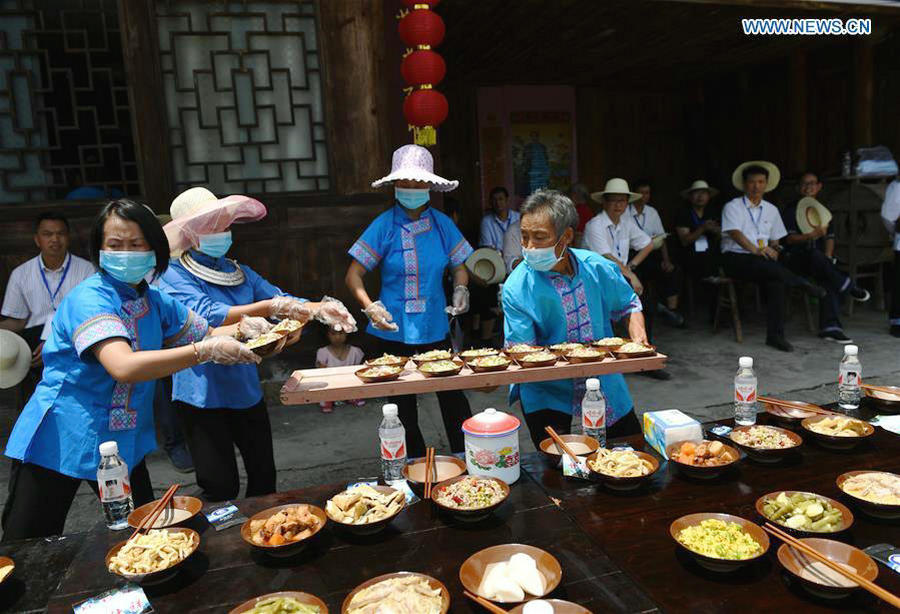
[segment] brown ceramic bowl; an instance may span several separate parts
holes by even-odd
[[[892,413],[900,411],[900,387],[892,386],[881,386],[895,392],[893,394],[864,388],[862,390],[868,399],[881,409]]]
[[[591,611],[580,605],[567,601],[556,599],[545,599],[553,608],[554,614],[592,614]],[[525,604],[523,603],[510,610],[510,614],[521,614],[524,612]]]
[[[266,357],[282,350],[286,344],[287,340],[287,336],[283,336],[276,333],[271,340],[268,341],[259,345],[254,345],[250,348],[253,352],[262,357]],[[249,346],[254,343],[254,339],[246,343]],[[267,333],[266,335],[271,335],[271,333]]]
[[[497,356],[501,351],[493,348],[474,348],[469,350],[465,350],[457,354],[458,358],[468,365],[468,363],[476,358],[487,356]],[[489,351],[491,353],[481,353]]]
[[[818,422],[829,418],[829,416],[816,416],[802,420],[801,423],[802,428],[824,447],[829,449],[840,450],[849,450],[854,448],[873,435],[875,431],[874,427],[867,422],[863,422],[864,428],[864,433],[859,436],[842,437],[819,433],[811,429],[812,425]]]
[[[562,578],[562,569],[557,559],[547,551],[526,544],[504,544],[483,549],[472,555],[464,561],[459,571],[459,579],[465,589],[474,594],[489,599],[487,595],[483,595],[478,591],[488,565],[507,561],[515,554],[522,553],[529,555],[537,562],[537,568],[544,578],[546,590],[544,594],[550,594],[558,587]],[[526,593],[524,601],[529,601],[543,596],[534,596]],[[521,603],[518,601],[507,601],[491,600],[497,603]]]
[[[324,510],[314,505],[302,503],[294,503],[273,507],[259,512],[244,522],[240,531],[242,539],[253,548],[270,556],[277,557],[286,557],[295,555],[306,548],[314,537],[320,532],[327,522],[328,518]],[[311,535],[301,540],[289,542],[279,545],[258,544],[252,540],[251,522],[259,520],[266,520],[280,511],[298,506],[299,505],[307,505],[311,514],[317,517],[319,521],[317,527],[313,530]]]
[[[411,360],[419,367],[427,362],[432,362],[440,360],[453,360],[455,357],[454,353],[450,350],[443,350],[447,353],[447,357],[424,359],[420,357],[422,355],[415,355],[411,357]]]
[[[838,599],[846,596],[858,588],[857,586],[849,587],[831,585],[811,580],[800,575],[803,568],[816,561],[811,557],[790,547],[786,544],[782,544],[777,550],[777,558],[787,572],[803,586],[807,591],[816,596],[828,599]],[[835,562],[848,565],[854,569],[856,573],[872,582],[878,575],[878,569],[876,563],[866,553],[859,549],[839,541],[819,538],[804,538],[800,541],[813,547],[827,558]]]
[[[397,356],[396,360],[392,360],[386,363],[377,363],[378,358],[365,361],[366,366],[392,366],[403,367],[411,360],[407,357]]]
[[[783,428],[765,425],[750,425],[748,426],[738,426],[734,428],[729,436],[734,446],[746,453],[748,457],[756,461],[764,463],[776,463],[781,461],[799,448],[802,444],[803,440],[798,434]],[[754,447],[740,443],[734,439],[734,434],[748,431],[752,428],[756,428],[771,429],[789,438],[793,444],[791,447],[783,448],[766,448]]]
[[[404,496],[400,509],[391,515],[374,522],[366,524],[352,524],[341,522],[333,518],[325,512],[329,520],[336,526],[350,533],[357,535],[372,535],[385,529],[389,523],[393,521],[406,507],[406,501]],[[381,485],[373,485],[372,488],[384,494],[388,494],[397,490],[390,487]],[[335,494],[340,494],[345,491],[343,491]]]
[[[531,354],[526,354],[516,359],[517,364],[523,368],[531,368],[553,366],[559,361],[559,357],[555,355],[552,359],[548,359],[537,361],[529,361],[524,359]]]
[[[436,455],[435,458],[435,463],[438,469],[438,479],[435,484],[464,474],[468,471],[465,461],[453,456]],[[417,495],[421,496],[424,491],[425,479],[425,458],[410,459],[408,463],[403,469],[403,475],[412,489]]]
[[[666,455],[676,468],[684,474],[689,477],[701,479],[712,479],[717,477],[735,465],[740,459],[740,452],[735,448],[723,443],[725,447],[731,454],[734,460],[724,464],[709,466],[700,466],[680,462],[674,458],[676,452],[685,441],[680,441],[671,443],[666,449]],[[693,443],[701,443],[698,440]]]
[[[670,526],[670,534],[681,549],[693,556],[699,565],[711,571],[720,572],[730,572],[755,561],[765,555],[769,548],[770,542],[768,535],[761,527],[746,519],[728,514],[703,512],[686,515],[675,520]],[[678,536],[683,529],[700,524],[703,520],[714,519],[739,524],[761,547],[761,551],[753,557],[745,559],[725,559],[707,556],[690,549],[679,541]]]
[[[8,573],[0,580],[0,584],[6,582],[13,574],[15,570],[15,563],[10,557],[0,556],[0,568],[12,565],[13,569]]]
[[[555,344],[548,347],[548,351],[552,352],[561,358],[574,349],[585,347],[584,344],[576,342],[563,342],[565,343]]]
[[[440,361],[431,361],[421,364],[418,369],[421,374],[427,378],[436,377],[445,377],[458,375],[461,371],[464,365],[462,361],[453,360],[452,362],[457,366],[453,370],[432,371],[425,370],[429,365],[433,365],[433,364]]]
[[[601,348],[592,347],[588,349],[598,352],[598,356],[576,356],[569,354],[564,355],[564,359],[571,364],[581,364],[601,361],[610,356],[610,353]]]
[[[301,332],[305,325],[305,323],[290,319],[284,319],[274,326],[270,331],[281,335],[296,338],[297,333]]]
[[[638,488],[649,481],[659,468],[660,464],[657,457],[646,452],[634,450],[634,453],[642,459],[648,461],[651,465],[650,472],[646,475],[631,477],[617,477],[606,474],[593,469],[591,463],[596,460],[598,454],[596,451],[586,458],[587,463],[592,475],[596,476],[603,484],[612,490],[624,491]]]
[[[505,361],[503,364],[490,366],[482,366],[477,364],[477,359],[473,359],[466,363],[466,366],[476,373],[495,372],[503,371],[507,370],[512,363],[512,361],[503,355],[501,358]]]
[[[177,514],[184,517],[178,518],[173,514],[170,517],[165,509],[159,516],[156,523],[151,528],[162,528],[172,526],[178,526],[187,522],[193,518],[199,513],[203,506],[202,500],[189,496],[174,496],[172,499],[173,508],[181,511]],[[140,524],[152,511],[158,500],[157,500],[141,506],[131,512],[127,519],[128,525],[136,530]],[[185,517],[184,513],[189,513]]]
[[[578,450],[572,450],[578,455],[583,456],[595,453],[600,446],[598,439],[581,434],[565,434],[559,436],[567,445],[576,444],[582,444],[588,448],[588,450],[580,454]],[[564,453],[560,450],[556,450],[555,442],[549,437],[540,442],[539,449],[544,456],[555,463],[560,462]]]
[[[602,339],[591,342],[591,346],[602,349],[606,350],[609,352],[613,352],[619,349],[621,346],[630,341],[631,340],[627,338],[623,338],[619,337],[619,339],[623,339],[622,343],[606,344],[600,343]]]
[[[152,584],[165,580],[178,571],[176,569],[195,553],[200,543],[200,536],[196,531],[186,528],[165,528],[160,530],[172,533],[179,532],[187,535],[192,539],[193,548],[189,554],[184,558],[166,568],[154,572],[139,574],[128,574],[116,572],[109,570],[109,563],[111,558],[117,554],[122,547],[126,544],[127,540],[122,541],[114,545],[108,552],[105,559],[105,565],[107,570],[111,573],[124,578],[130,581],[145,584]]]
[[[487,517],[506,501],[510,493],[510,488],[504,481],[494,477],[461,475],[457,477],[446,480],[435,485],[432,490],[432,499],[437,507],[450,515],[456,519],[465,522],[474,522],[479,521]],[[493,481],[498,484],[503,492],[502,498],[498,501],[488,506],[475,509],[462,509],[443,504],[436,499],[443,489],[453,484],[467,478],[471,478],[479,480],[488,480]]]
[[[900,518],[900,504],[878,503],[864,499],[849,493],[844,490],[844,483],[850,478],[860,474],[869,473],[887,473],[896,477],[900,478],[897,474],[886,472],[867,470],[857,470],[843,473],[836,479],[836,483],[839,489],[846,495],[852,499],[853,503],[866,513],[871,516],[884,519],[895,519]]]
[[[542,346],[529,346],[531,349],[523,351],[513,351],[508,348],[503,350],[503,353],[507,355],[511,359],[518,362],[519,359],[526,355],[537,352],[545,350],[546,348]],[[516,345],[522,345],[521,343]]]
[[[228,614],[243,614],[250,611],[261,602],[268,599],[285,598],[292,598],[306,605],[317,606],[319,614],[328,614],[328,610],[327,606],[322,600],[315,596],[305,592],[289,591],[271,593],[250,599],[239,606],[231,610]]]
[[[620,348],[612,352],[615,357],[619,359],[624,359],[645,357],[656,356],[656,346],[650,345],[644,345],[647,349],[643,351],[631,352],[622,352]]]
[[[785,427],[790,428],[799,428],[802,420],[819,414],[805,410],[806,403],[798,401],[781,401],[784,403],[789,404],[794,407],[789,408],[776,405],[760,400],[759,402],[768,415],[775,421]]]
[[[364,582],[353,589],[344,600],[341,607],[341,613],[345,614],[349,613],[351,600],[361,591],[373,585],[386,580],[408,576],[414,576],[419,577],[427,581],[432,589],[439,589],[441,592],[442,603],[441,614],[447,614],[450,604],[450,596],[449,592],[444,584],[435,578],[424,574],[403,571],[394,573],[386,574],[373,578]]]
[[[389,366],[393,371],[388,374],[375,376],[365,375],[364,374],[371,369],[381,367],[386,365],[380,365],[378,366],[367,366],[354,372],[356,376],[365,383],[383,382],[397,380],[403,372],[403,366]]]
[[[759,516],[792,534],[805,537],[810,536],[819,536],[839,533],[850,528],[854,521],[853,513],[844,505],[838,501],[815,493],[801,491],[783,490],[785,491],[776,491],[762,496],[757,499],[755,504],[755,508]],[[774,499],[783,492],[789,497],[799,493],[809,495],[825,501],[840,512],[842,517],[842,523],[836,531],[822,532],[809,531],[798,529],[794,529],[767,516],[764,512],[764,504],[766,500]]]

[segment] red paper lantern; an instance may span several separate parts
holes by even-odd
[[[426,84],[436,85],[442,81],[446,73],[446,64],[440,54],[430,50],[415,50],[404,58],[401,65],[401,72],[407,85],[415,86]]]
[[[403,0],[403,4],[408,8],[413,9],[417,5],[428,5],[432,8],[439,4],[439,0]]]
[[[414,143],[425,146],[436,144],[436,127],[442,123],[447,117],[449,110],[448,102],[444,95],[434,89],[419,89],[412,92],[406,97],[403,107],[404,116],[412,127],[414,132]]]
[[[401,38],[408,47],[427,46],[435,47],[441,43],[445,34],[445,24],[439,15],[428,9],[417,9],[411,11],[401,19],[398,25],[398,31]]]

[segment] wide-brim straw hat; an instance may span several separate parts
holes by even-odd
[[[688,199],[691,193],[698,190],[705,190],[709,192],[711,198],[715,197],[720,192],[716,188],[712,187],[704,180],[695,180],[690,187],[684,190],[680,193],[683,198]]]
[[[253,198],[241,195],[233,195],[218,199],[210,190],[203,187],[193,187],[183,192],[173,200],[170,209],[171,221],[163,227],[170,244],[170,252],[175,255],[198,245],[200,235],[224,232],[234,223],[247,223],[260,220],[266,216],[267,212],[265,205]]]
[[[814,198],[810,197],[803,197],[798,202],[796,212],[796,220],[799,230],[804,234],[812,232],[815,228],[823,226],[827,227],[832,219],[832,214],[826,207]]]
[[[768,161],[756,160],[754,161],[748,161],[741,164],[734,171],[732,177],[732,185],[740,192],[744,192],[744,183],[742,174],[745,168],[752,166],[758,166],[766,169],[768,173],[768,180],[765,192],[770,192],[778,187],[780,180],[780,169],[774,164]]]
[[[499,283],[506,277],[506,268],[501,253],[491,248],[479,248],[472,253],[465,262],[466,267],[471,274],[477,277],[488,285]]]
[[[433,155],[425,148],[418,145],[405,145],[394,151],[392,158],[392,166],[390,174],[372,183],[372,187],[376,188],[387,185],[399,180],[410,180],[428,183],[430,190],[440,192],[448,192],[458,188],[459,182],[455,180],[448,180],[434,173]]]
[[[640,199],[642,195],[630,191],[627,181],[621,178],[612,178],[607,181],[603,191],[591,193],[591,199],[599,203],[603,203],[603,196],[609,194],[623,194],[628,196],[628,203],[634,202]]]
[[[0,329],[0,389],[5,389],[13,387],[20,383],[25,377],[30,369],[32,354],[30,347],[24,338],[11,331]]]

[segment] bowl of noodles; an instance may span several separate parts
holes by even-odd
[[[853,503],[867,514],[874,517],[890,520],[900,518],[900,475],[888,472],[872,470],[855,470],[839,475],[835,482],[840,490],[852,499]]]
[[[600,448],[586,458],[586,462],[593,475],[607,487],[613,490],[632,490],[646,484],[659,468],[660,464],[658,459],[654,456],[645,452],[621,448],[613,449]]]
[[[838,415],[831,416],[817,416],[804,419],[801,423],[802,428],[812,436],[822,447],[838,450],[848,450],[854,448],[874,434],[874,427],[867,422],[854,418]]]
[[[186,528],[164,528],[151,530],[139,534],[130,540],[119,542],[108,551],[105,561],[108,571],[134,582],[149,584],[163,581],[175,573],[178,567],[196,551],[200,542],[200,536],[196,531]]]

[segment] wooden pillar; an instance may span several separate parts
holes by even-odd
[[[790,66],[791,94],[789,102],[790,108],[790,158],[788,168],[793,173],[799,173],[808,167],[808,92],[807,54],[805,49],[795,49],[792,53],[790,60]]]
[[[873,137],[872,131],[874,90],[873,45],[865,39],[858,39],[854,48],[853,95],[853,148],[872,145]]]

